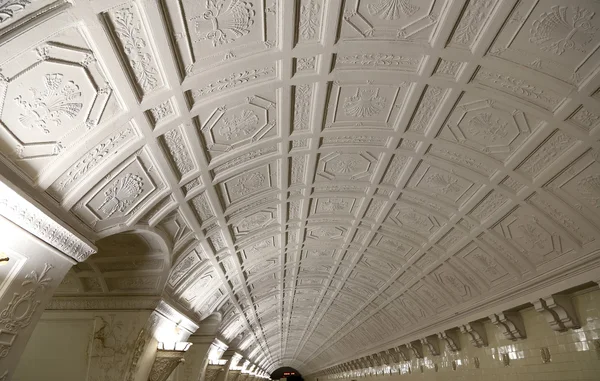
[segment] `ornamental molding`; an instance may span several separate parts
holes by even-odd
[[[130,296],[116,296],[106,297],[56,297],[52,298],[45,309],[48,310],[154,310],[159,303],[160,297]]]
[[[0,181],[0,215],[29,232],[78,262],[82,262],[97,251],[97,248],[84,238],[68,229],[61,223],[57,222],[43,207],[12,190],[9,186]]]

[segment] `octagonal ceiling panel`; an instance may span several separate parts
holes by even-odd
[[[0,161],[32,187],[35,196],[93,241],[115,237],[155,237],[163,253],[100,256],[72,271],[61,287],[61,294],[143,294],[164,292],[198,321],[216,311],[223,313],[221,334],[271,371],[283,365],[315,371],[355,358],[359,350],[375,352],[442,321],[465,318],[465,311],[489,307],[511,287],[524,290],[550,278],[554,269],[574,269],[597,254],[600,243],[600,61],[600,5],[594,0],[300,0],[296,1],[244,0],[175,1],[100,0],[12,2],[0,11]]]

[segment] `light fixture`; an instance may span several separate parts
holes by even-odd
[[[9,258],[4,252],[0,252],[0,266],[7,264],[9,262]]]
[[[159,342],[158,345],[158,350],[165,351],[174,351],[183,352],[187,351],[192,344],[191,342]]]

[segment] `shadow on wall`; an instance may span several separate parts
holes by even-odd
[[[283,367],[276,369],[271,375],[271,379],[274,380],[278,380],[284,378],[285,378],[289,381],[303,381],[303,379],[301,375],[296,369],[289,367]]]

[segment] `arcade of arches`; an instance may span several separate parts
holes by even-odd
[[[595,380],[600,372],[600,13],[599,0],[0,0],[0,381],[255,381],[287,366],[309,381],[342,379],[497,380]]]

